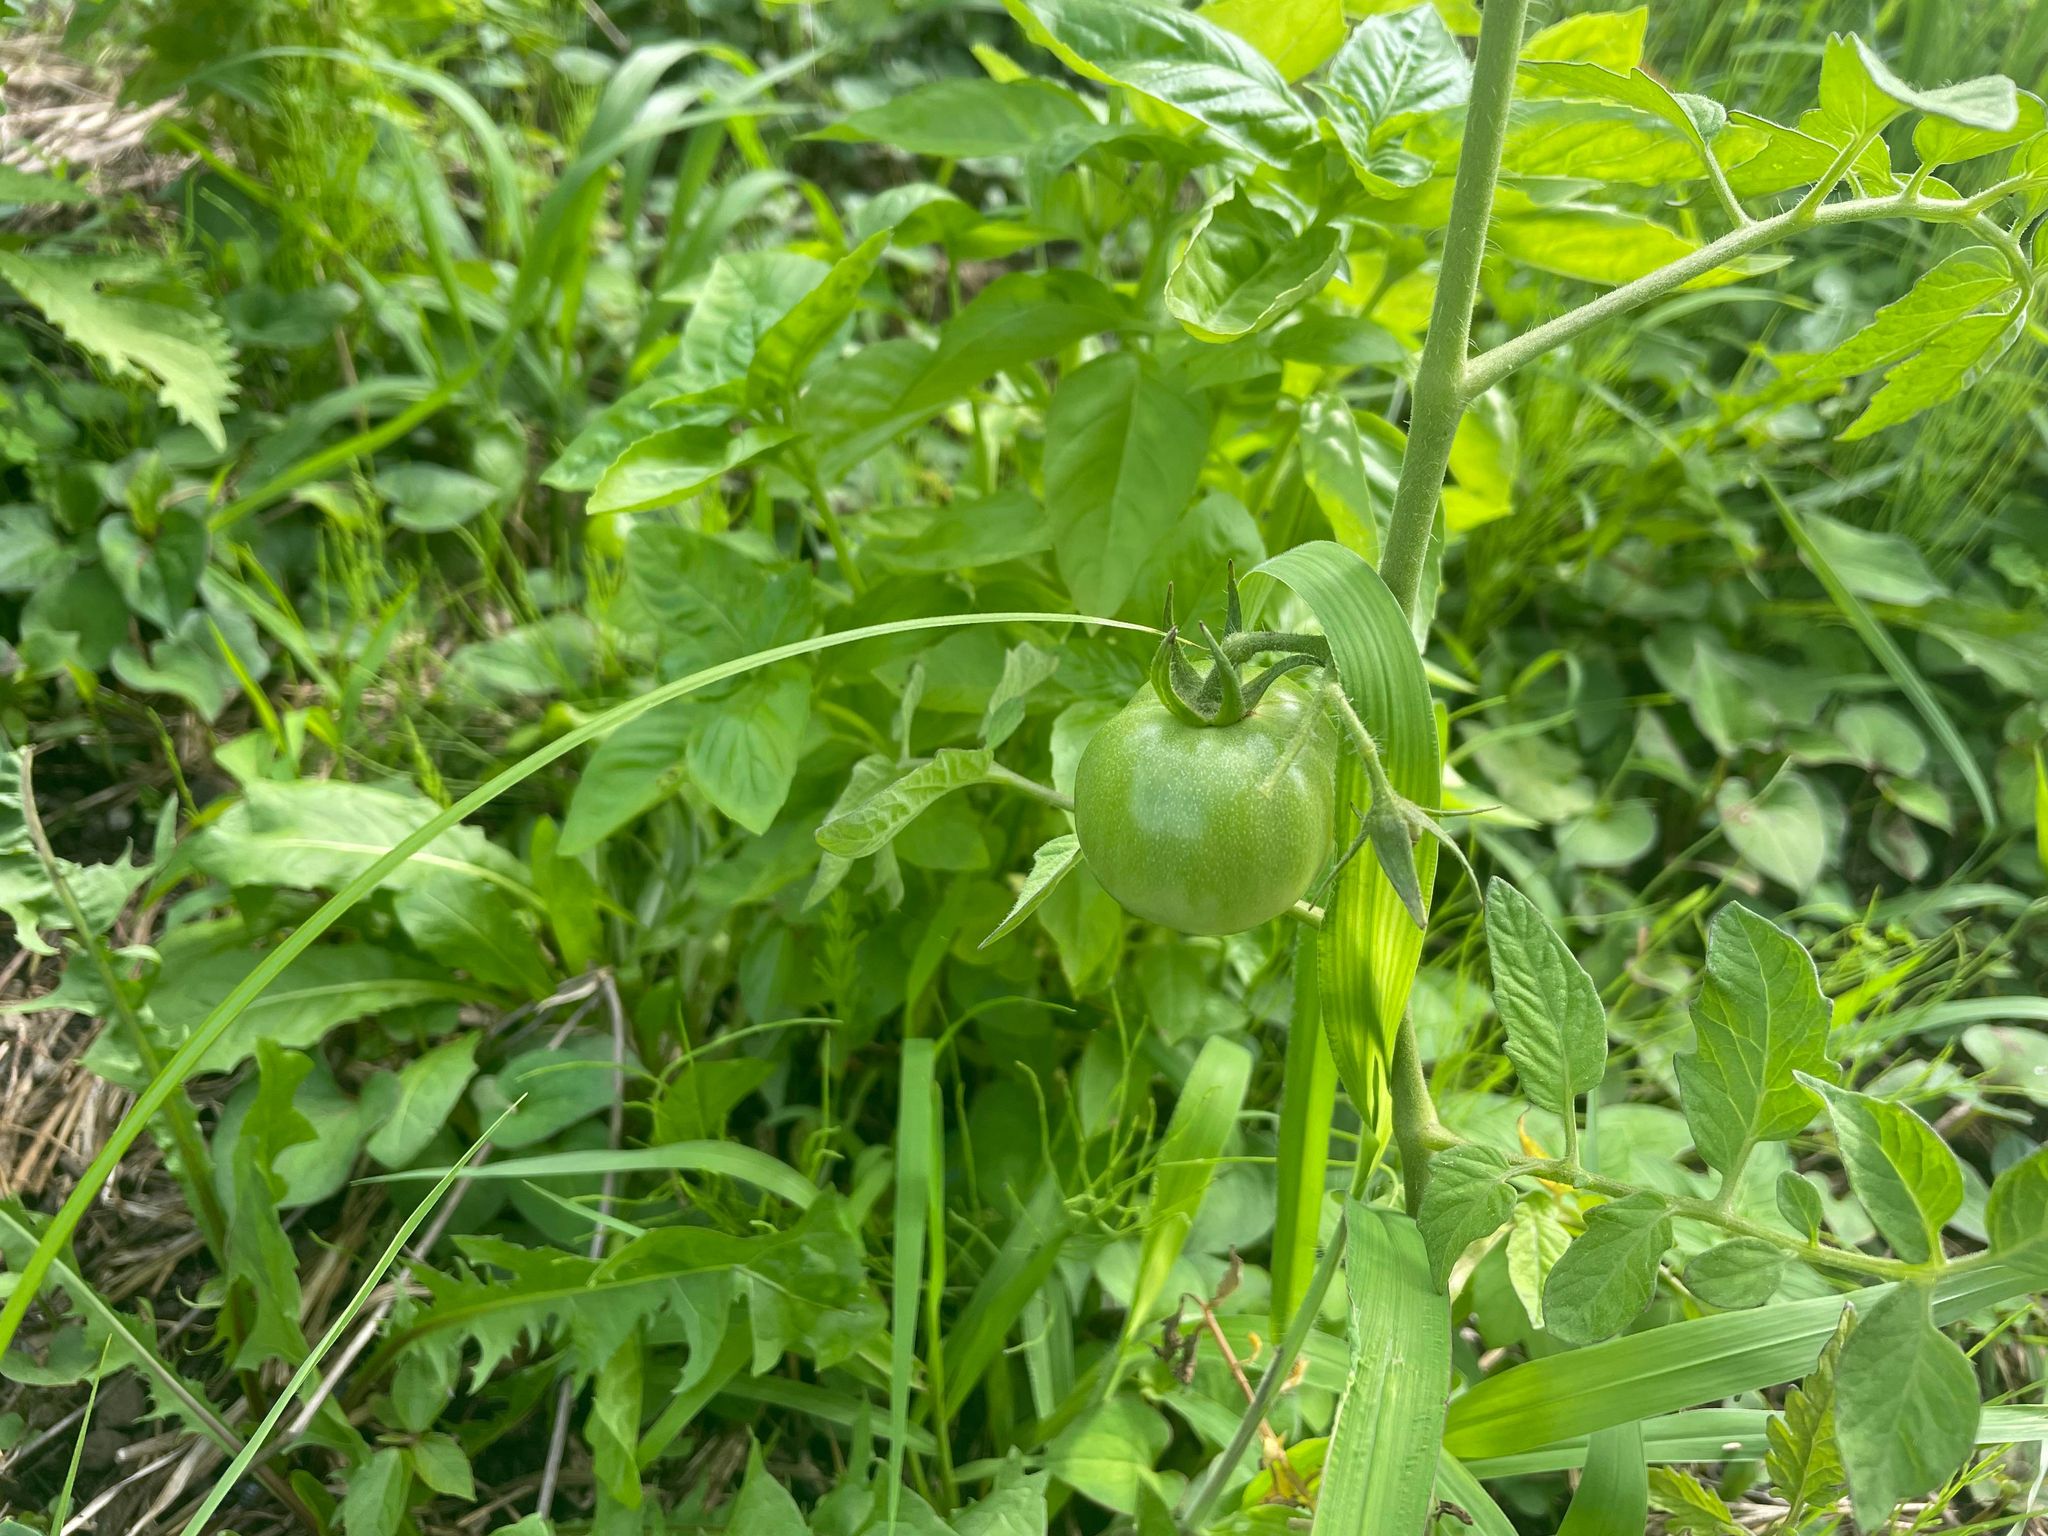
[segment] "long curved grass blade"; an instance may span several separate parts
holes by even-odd
[[[915,631],[1010,623],[1084,623],[1151,635],[1149,626],[1114,620],[1044,612],[1003,612],[908,619],[815,636],[706,668],[613,707],[525,756],[421,825],[365,867],[277,945],[196,1026],[160,1072],[140,1092],[51,1221],[0,1313],[0,1353],[10,1344],[56,1258],[135,1140],[225,1031],[285,968],[401,865],[443,833],[551,763],[654,708],[718,682],[791,659],[874,638]]]
[[[1528,1362],[1482,1381],[1452,1402],[1446,1420],[1445,1446],[1463,1459],[1503,1457],[1633,1420],[1673,1412],[1796,1379],[1810,1368],[1850,1298],[1838,1295],[1690,1320]],[[1983,1307],[2048,1285],[2048,1269],[1989,1263],[1946,1275],[1935,1283],[1934,1314],[1937,1324],[1955,1320]],[[1854,1294],[1861,1307],[1877,1293],[1877,1287]]]
[[[1250,572],[1280,582],[1306,601],[1329,641],[1334,666],[1346,696],[1377,745],[1388,778],[1397,793],[1427,810],[1440,804],[1441,766],[1434,709],[1410,625],[1376,570],[1361,557],[1330,541],[1305,543],[1268,560]],[[1342,1082],[1370,1132],[1382,1145],[1390,1129],[1390,1066],[1394,1045],[1421,954],[1422,934],[1367,846],[1345,867],[1327,905],[1318,945],[1323,1021]],[[1371,797],[1363,765],[1355,752],[1345,752],[1338,779],[1339,817],[1349,824],[1342,807],[1367,808]],[[1426,838],[1415,849],[1417,872],[1425,900],[1434,876],[1438,845]]]
[[[1156,1320],[1155,1312],[1169,1274],[1183,1250],[1200,1203],[1212,1180],[1247,1093],[1254,1058],[1243,1046],[1221,1035],[1206,1040],[1183,1086],[1156,1155],[1156,1165],[1144,1218],[1140,1257],[1123,1338],[1124,1352]],[[1104,1396],[1113,1391],[1120,1369],[1104,1374]]]
[[[1596,1431],[1590,1438],[1584,1471],[1557,1536],[1635,1536],[1647,1529],[1649,1504],[1648,1469],[1644,1453],[1643,1427],[1637,1420]]]
[[[1999,815],[1989,783],[1954,724],[1923,677],[1864,602],[1842,579],[1812,536],[1792,502],[1781,495],[1767,474],[1763,482],[1779,511],[1780,517],[1808,566],[1847,620],[1943,746],[1968,786],[1988,833],[1999,826]]]
[[[1520,1536],[1514,1525],[1482,1485],[1473,1470],[1448,1453],[1440,1455],[1436,1475],[1436,1493],[1439,1500],[1462,1514],[1469,1523],[1459,1522],[1476,1536]],[[1456,1528],[1457,1515],[1451,1514],[1450,1519],[1439,1524],[1438,1529]]]
[[[230,1496],[305,1386],[314,1380],[321,1361],[341,1339],[411,1239],[453,1185],[457,1174],[488,1142],[497,1129],[518,1107],[516,1102],[501,1113],[467,1151],[459,1165],[446,1174],[401,1223],[361,1283],[293,1373],[250,1438],[216,1479],[208,1494],[183,1527],[180,1536],[199,1536],[224,1501]]]
[[[434,1180],[451,1173],[464,1182],[632,1172],[685,1172],[733,1178],[790,1202],[801,1210],[809,1207],[819,1193],[816,1186],[787,1164],[755,1148],[739,1143],[696,1140],[639,1148],[599,1148],[495,1160],[475,1168],[410,1169],[363,1178],[355,1182],[370,1184]]]
[[[933,1183],[938,1176],[934,1155],[938,1118],[933,1041],[915,1038],[904,1043],[900,1075],[893,1242],[892,1325],[889,1418],[888,1523],[893,1527],[897,1521],[902,1485],[902,1462],[914,1371],[920,1292],[923,1279],[926,1233],[932,1205]]]
[[[1438,1472],[1451,1343],[1448,1302],[1434,1284],[1420,1231],[1409,1217],[1351,1200],[1347,1202],[1350,1367],[1323,1470],[1312,1531],[1317,1536],[1352,1536],[1356,1533],[1420,1533],[1426,1528]]]
[[[1336,1065],[1320,1020],[1316,932],[1305,929],[1298,935],[1295,949],[1293,1014],[1289,1029],[1277,1150],[1278,1197],[1270,1267],[1272,1337],[1281,1338],[1305,1297],[1316,1262],[1320,1220],[1326,1190],[1330,1136],[1337,1084]]]

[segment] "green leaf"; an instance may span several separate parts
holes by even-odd
[[[1648,18],[1648,6],[1637,6],[1626,10],[1596,11],[1564,18],[1543,28],[1522,43],[1521,58],[1525,61],[1581,61],[1613,71],[1628,71],[1641,63]]]
[[[483,1037],[473,1031],[445,1041],[407,1063],[397,1074],[381,1073],[364,1086],[362,1098],[367,1116],[375,1126],[365,1146],[371,1157],[387,1169],[402,1168],[415,1160],[445,1125],[476,1070],[475,1052]]]
[[[519,1105],[499,1127],[492,1143],[502,1150],[516,1150],[551,1138],[565,1129],[606,1109],[616,1098],[617,1072],[609,1041],[577,1036],[555,1046],[540,1046],[513,1057],[494,1076],[477,1080],[470,1093],[484,1119],[491,1120],[519,1101]]]
[[[590,1407],[583,1425],[583,1435],[592,1452],[592,1471],[600,1491],[625,1509],[638,1509],[642,1498],[637,1452],[642,1414],[643,1365],[647,1351],[637,1330],[618,1347],[595,1376]]]
[[[227,1161],[226,1252],[222,1263],[227,1300],[222,1323],[236,1342],[233,1357],[236,1369],[252,1369],[272,1359],[299,1360],[307,1350],[299,1327],[300,1290],[296,1253],[278,1218],[278,1206],[286,1187],[274,1164],[281,1151],[313,1137],[312,1127],[293,1106],[294,1092],[313,1067],[307,1056],[258,1041],[259,1087]]]
[[[1119,85],[1185,113],[1246,154],[1277,167],[1285,166],[1313,138],[1313,123],[1277,69],[1256,48],[1233,33],[1167,0],[1005,0],[1005,6],[1031,36],[1077,73],[1094,80]]]
[[[2004,129],[1969,126],[1944,116],[1926,116],[1914,127],[1913,148],[1923,164],[1931,168],[1970,160],[2024,143],[2041,133],[2048,123],[2041,98],[2028,91],[2018,91],[2016,97],[2014,122]]]
[[[1676,1536],[1748,1536],[1748,1528],[1738,1523],[1719,1493],[1705,1485],[1692,1474],[1671,1467],[1652,1467],[1648,1474],[1648,1490],[1651,1502],[1666,1516],[1666,1530]]]
[[[1715,804],[1723,833],[1737,853],[1759,872],[1801,894],[1810,891],[1827,865],[1827,828],[1818,795],[1805,776],[1789,768],[1779,772],[1761,789],[1753,793],[1746,779],[1725,779],[1716,791]]]
[[[1870,323],[1825,353],[1780,358],[1780,366],[1807,384],[1831,384],[1904,360],[1942,336],[1952,324],[2013,289],[2013,274],[1999,253],[1989,246],[1971,246],[1949,254],[1921,275],[1905,295],[1878,310]]]
[[[541,476],[541,483],[562,490],[592,492],[605,471],[630,445],[672,428],[686,426],[715,426],[731,418],[730,406],[703,402],[685,394],[674,376],[659,376],[639,385],[589,417],[554,462]]]
[[[227,447],[222,415],[233,395],[235,363],[223,324],[196,301],[189,307],[104,290],[101,270],[89,263],[0,249],[0,275],[73,343],[93,356],[115,376],[144,378],[158,385],[158,399],[205,436],[217,451]]]
[[[1341,0],[1210,0],[1198,10],[1202,18],[1239,36],[1268,58],[1288,81],[1296,81],[1323,65],[1346,41],[1346,18]]]
[[[1856,1319],[1854,1310],[1849,1308],[1803,1382],[1786,1394],[1783,1412],[1771,1415],[1767,1425],[1768,1447],[1764,1463],[1774,1489],[1792,1510],[1787,1523],[1796,1528],[1805,1510],[1834,1505],[1844,1488],[1844,1474],[1836,1439],[1834,1411],[1837,1374],[1843,1345]]]
[[[1593,983],[1536,906],[1512,886],[1495,876],[1485,894],[1485,925],[1495,1008],[1506,1032],[1505,1051],[1514,1065],[1524,1093],[1532,1105],[1551,1112],[1569,1125],[1576,1124],[1578,1097],[1597,1088],[1605,1073],[1607,1044],[1605,1012]]]
[[[1047,415],[1044,460],[1045,496],[1060,574],[1083,612],[1114,614],[1131,598],[1132,574],[1147,555],[1170,538],[1197,485],[1208,441],[1210,414],[1205,396],[1188,394],[1135,352],[1119,351],[1100,357],[1061,379]],[[1157,602],[1156,593],[1143,593],[1147,606]]]
[[[478,983],[535,998],[546,995],[555,984],[550,968],[536,946],[532,926],[501,889],[474,881],[458,871],[440,869],[424,871],[399,892],[394,902],[394,915],[406,934],[420,949],[450,968],[464,970]]]
[[[1465,53],[1434,8],[1425,4],[1404,8],[1392,14],[1369,15],[1355,27],[1314,88],[1350,145],[1372,149],[1384,144],[1422,116],[1462,106],[1470,93],[1471,67]]]
[[[1682,1274],[1686,1288],[1706,1304],[1726,1311],[1764,1306],[1775,1295],[1787,1260],[1784,1250],[1760,1238],[1738,1237],[1721,1242],[1691,1258]]]
[[[1863,1309],[1841,1350],[1834,1405],[1836,1438],[1859,1528],[1869,1532],[1886,1521],[1899,1501],[1934,1489],[1959,1465],[1974,1443],[1980,1404],[1975,1371],[1961,1349],[1933,1325],[1926,1288],[1894,1287]]]
[[[891,144],[910,153],[949,160],[1026,156],[1041,144],[1065,132],[1095,127],[1095,120],[1074,94],[1048,82],[1027,78],[1005,82],[967,77],[929,81],[855,113],[814,134],[814,138]]]
[[[1433,1283],[1440,1292],[1446,1287],[1455,1262],[1471,1244],[1498,1231],[1510,1219],[1516,1204],[1515,1190],[1507,1180],[1508,1158],[1495,1148],[1479,1143],[1464,1143],[1440,1153],[1431,1161],[1430,1176],[1416,1221],[1427,1249]]]
[[[1544,1325],[1543,1291],[1551,1271],[1573,1238],[1563,1222],[1554,1199],[1544,1193],[1532,1193],[1518,1200],[1512,1211],[1506,1252],[1509,1281],[1532,1326],[1541,1329]]]
[[[810,1536],[810,1530],[792,1496],[782,1484],[765,1471],[758,1444],[750,1446],[745,1474],[740,1491],[734,1500],[725,1528],[737,1536]]]
[[[865,857],[883,848],[920,815],[948,793],[989,781],[994,763],[991,749],[941,748],[930,761],[918,765],[845,810],[836,811],[817,828],[816,840],[827,852],[845,858]]]
[[[1893,1251],[1908,1262],[1921,1263],[1942,1257],[1941,1230],[1961,1206],[1964,1192],[1961,1169],[1955,1155],[1932,1127],[1902,1104],[1876,1098],[1802,1074],[1799,1080],[1824,1098],[1852,1189]]]
[[[1034,852],[1031,870],[1025,878],[1015,901],[1004,918],[977,947],[984,949],[1013,931],[1024,922],[1080,862],[1078,838],[1071,832],[1049,839]]]
[[[983,742],[992,749],[1000,747],[1024,723],[1027,698],[1055,675],[1060,665],[1060,654],[1025,642],[1006,650],[1001,676],[986,703],[982,728]]]
[[[783,445],[793,435],[782,428],[751,427],[735,434],[722,425],[677,425],[633,443],[605,470],[589,498],[586,511],[593,515],[644,511],[678,502],[706,488],[728,473]]]
[[[1095,1503],[1124,1514],[1136,1511],[1141,1487],[1158,1487],[1163,1479],[1152,1467],[1172,1439],[1172,1431],[1160,1413],[1135,1396],[1121,1395],[1095,1404],[1052,1439],[1045,1449],[1044,1470]]]
[[[477,476],[437,464],[416,461],[399,464],[378,472],[374,482],[377,493],[385,499],[387,514],[394,525],[416,532],[433,533],[463,526],[503,502],[505,493],[496,485]]]
[[[1429,1522],[1442,1437],[1451,1348],[1449,1308],[1430,1276],[1430,1262],[1421,1233],[1408,1217],[1350,1200],[1346,1204],[1349,1365],[1322,1474],[1312,1531],[1326,1533],[1422,1531]]]
[[[1259,206],[1240,187],[1206,207],[1165,285],[1165,306],[1192,335],[1209,342],[1227,341],[1261,330],[1319,292],[1332,275],[1342,254],[1343,238],[1335,224],[1321,224],[1300,235],[1285,217]]]
[[[1798,1074],[1834,1075],[1826,1044],[1832,1017],[1811,958],[1792,936],[1735,902],[1718,912],[1709,931],[1705,981],[1693,1012],[1697,1049],[1676,1062],[1681,1101],[1697,1149],[1708,1164],[1726,1175],[1741,1167],[1759,1142],[1788,1140],[1807,1127],[1817,1106]]]
[[[14,165],[0,165],[0,204],[16,207],[38,207],[88,203],[98,201],[98,194],[81,182],[62,179],[52,174],[31,172]]]
[[[1986,76],[1926,91],[1917,90],[1897,78],[1860,36],[1833,34],[1824,48],[1819,95],[1821,116],[1830,126],[1858,137],[1873,134],[1904,111],[1920,112],[1964,128],[1996,133],[2014,129],[2019,118],[2016,85],[2004,76]]]
[[[428,1489],[443,1496],[469,1501],[475,1499],[475,1482],[470,1460],[460,1444],[451,1435],[436,1432],[422,1435],[407,1449],[414,1476]]]
[[[384,1447],[374,1451],[366,1462],[349,1473],[338,1517],[346,1536],[398,1536],[409,1503],[411,1476],[404,1453],[396,1447]]]
[[[163,509],[155,533],[146,537],[127,516],[113,515],[98,524],[97,543],[102,563],[114,581],[131,611],[171,631],[197,598],[200,578],[206,567],[210,540],[204,521],[176,507]]]
[[[1644,1453],[1643,1426],[1637,1421],[1602,1430],[1592,1435],[1583,1472],[1557,1536],[1634,1536],[1647,1529],[1649,1510],[1649,1472]]]
[[[692,782],[720,813],[757,836],[767,832],[786,802],[796,773],[810,713],[811,681],[807,668],[795,662],[754,676],[726,698],[701,704],[689,736],[684,762]]]
[[[937,347],[903,395],[898,408],[912,421],[954,400],[993,375],[1056,354],[1084,338],[1118,328],[1130,318],[1127,306],[1107,286],[1083,273],[1062,267],[1048,272],[1009,273],[991,283],[942,327]]]
[[[1219,1034],[1206,1039],[1184,1083],[1155,1156],[1152,1178],[1142,1220],[1142,1245],[1123,1337],[1126,1349],[1155,1323],[1168,1276],[1181,1255],[1199,1207],[1234,1132],[1249,1084],[1254,1058],[1245,1047]]]
[[[1573,1241],[1550,1270],[1543,1292],[1543,1327],[1556,1337],[1569,1344],[1590,1344],[1621,1331],[1647,1307],[1655,1289],[1660,1263],[1673,1241],[1669,1209],[1660,1195],[1641,1192],[1594,1207],[1587,1215],[1585,1232]]]
[[[604,738],[585,765],[571,794],[557,850],[565,856],[575,856],[592,848],[682,787],[687,777],[683,759],[699,716],[697,700],[681,699],[653,709]]]
[[[2001,1172],[1993,1183],[1986,1210],[1985,1222],[1992,1254],[2013,1261],[2038,1259],[2043,1249],[2048,1247],[2048,1149],[2038,1149]]]
[[[1400,446],[1379,435],[1362,431],[1358,417],[1339,395],[1319,392],[1302,403],[1297,438],[1303,480],[1330,523],[1335,539],[1349,550],[1376,565],[1398,475]]]
[[[1657,186],[1698,178],[1706,171],[1699,130],[1680,110],[1676,125],[1667,116],[1613,101],[1586,101],[1541,98],[1517,102],[1511,107],[1502,161],[1503,173],[1519,177],[1568,177],[1622,185]],[[1464,126],[1456,113],[1416,134],[1412,147],[1445,170],[1454,165]]]
[[[818,259],[788,251],[739,251],[720,256],[697,293],[676,352],[677,394],[723,392],[747,378],[760,338],[826,277],[829,267]]]
[[[824,278],[759,337],[747,375],[746,392],[751,409],[759,410],[796,393],[811,363],[852,314],[862,290],[891,239],[891,232],[885,229],[867,237],[833,265]]]
[[[1621,105],[1662,120],[1693,145],[1702,172],[1713,162],[1734,163],[1761,149],[1763,142],[1756,130],[1737,128],[1730,134],[1727,111],[1717,103],[1699,96],[1675,94],[1653,76],[1635,65],[1620,69],[1595,62],[1530,62],[1526,50],[1519,77],[1524,87],[1540,93]]]
[[[1823,1207],[1820,1194],[1809,1181],[1791,1169],[1780,1170],[1774,1187],[1776,1204],[1781,1217],[1793,1231],[1805,1239],[1809,1244],[1817,1242],[1823,1219]]]
[[[1497,217],[1488,236],[1510,260],[1538,270],[1605,286],[1624,284],[1684,257],[1698,248],[1696,243],[1661,224],[1635,214],[1612,209],[1570,203]],[[1698,287],[1738,279],[1745,269],[1731,264],[1687,286]]]
[[[1972,315],[1953,323],[1917,353],[1886,373],[1884,384],[1861,415],[1839,434],[1841,442],[1855,441],[1908,420],[1935,405],[1946,402],[1978,382],[2002,358],[2026,328],[2027,306],[2016,298],[2004,310]]]

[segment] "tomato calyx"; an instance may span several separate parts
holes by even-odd
[[[1279,678],[1302,667],[1330,664],[1328,641],[1319,636],[1244,628],[1241,602],[1233,565],[1227,576],[1225,625],[1220,639],[1206,622],[1197,621],[1201,639],[1212,663],[1206,675],[1199,673],[1187,658],[1174,610],[1172,585],[1167,587],[1164,621],[1165,633],[1150,670],[1150,681],[1162,704],[1181,722],[1198,727],[1225,727],[1241,721]],[[1248,681],[1240,675],[1242,667],[1256,656],[1284,652],[1280,659]]]

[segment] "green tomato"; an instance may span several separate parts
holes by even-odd
[[[1226,726],[1197,727],[1174,716],[1148,686],[1096,734],[1081,758],[1075,784],[1075,827],[1082,853],[1094,877],[1128,912],[1188,934],[1224,934],[1243,931],[1283,914],[1310,889],[1332,854],[1336,734],[1320,702],[1287,679],[1270,690],[1244,719]]]

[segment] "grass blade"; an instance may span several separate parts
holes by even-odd
[[[1304,929],[1296,939],[1294,1004],[1288,1039],[1277,1153],[1278,1193],[1270,1270],[1272,1334],[1281,1337],[1306,1295],[1316,1260],[1320,1218],[1326,1191],[1330,1136],[1337,1086],[1336,1065],[1320,1020],[1316,932]]]
[[[912,1387],[925,1242],[937,1172],[933,1157],[938,1118],[933,1041],[915,1038],[904,1043],[901,1071],[896,1161],[892,1296],[892,1350],[890,1380],[888,1483],[888,1522],[893,1526],[897,1521],[902,1485],[902,1461]]]
[[[545,767],[651,709],[721,681],[791,659],[870,639],[908,632],[1005,623],[1088,623],[1098,627],[1156,635],[1152,627],[1123,621],[1044,612],[1003,612],[909,619],[815,636],[706,668],[614,706],[525,756],[420,826],[367,865],[279,943],[194,1028],[180,1048],[140,1092],[59,1209],[0,1312],[0,1353],[11,1343],[51,1266],[146,1124],[160,1112],[224,1032],[292,961],[408,860],[443,833]]]
[[[1525,1363],[1482,1381],[1451,1403],[1446,1423],[1445,1446],[1463,1459],[1503,1457],[1629,1421],[1667,1413],[1793,1380],[1807,1372],[1836,1325],[1848,1297],[1823,1297],[1763,1309],[1694,1319]],[[2041,1269],[1989,1263],[1951,1272],[1936,1283],[1934,1310],[1939,1325],[1999,1301],[2038,1290],[2048,1277]],[[1855,1293],[1860,1306],[1869,1304],[1876,1288]]]
[[[1583,1474],[1557,1536],[1636,1536],[1648,1526],[1648,1473],[1641,1422],[1634,1421],[1601,1430],[1591,1435]]]
[[[1312,1531],[1318,1536],[1422,1532],[1427,1525],[1439,1465],[1451,1342],[1448,1304],[1432,1282],[1427,1254],[1418,1228],[1408,1216],[1347,1201],[1348,1247],[1345,1270],[1351,1293],[1349,1338],[1352,1360],[1324,1467]]]
[[[611,1149],[601,1148],[495,1160],[474,1168],[411,1169],[363,1178],[358,1183],[375,1184],[437,1179],[452,1174],[463,1182],[648,1171],[697,1173],[731,1178],[751,1185],[805,1210],[817,1197],[818,1188],[785,1163],[757,1149],[738,1143],[698,1140],[641,1148]]]

